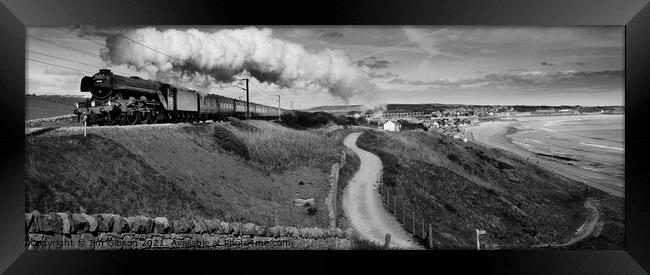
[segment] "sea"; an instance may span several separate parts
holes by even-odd
[[[624,114],[589,114],[586,115],[552,116],[538,117],[519,117],[517,122],[510,124],[511,130],[507,136],[513,144],[517,145],[530,152],[554,157],[577,168],[607,176],[612,184],[623,187],[624,183],[624,161],[625,145]]]

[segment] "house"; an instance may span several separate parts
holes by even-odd
[[[383,130],[396,132],[400,130],[401,126],[400,124],[389,120],[383,126]]]

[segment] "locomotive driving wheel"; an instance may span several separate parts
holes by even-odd
[[[131,115],[127,114],[125,118],[126,118],[126,123],[129,125],[134,125],[138,124],[139,120],[139,112],[133,112]]]
[[[147,124],[149,121],[149,117],[150,113],[148,112],[138,112],[139,114],[138,120],[139,124]]]
[[[159,119],[159,113],[155,111],[152,111],[150,114],[149,119],[149,123],[154,124],[158,123]]]

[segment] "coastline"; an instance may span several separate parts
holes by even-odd
[[[515,140],[510,136],[532,129],[519,129],[516,127],[521,126],[521,121],[517,120],[509,120],[507,121],[496,121],[484,122],[479,125],[465,128],[465,132],[469,140],[487,147],[505,150],[514,153],[531,162],[567,178],[580,182],[618,197],[624,197],[624,184],[620,178],[613,175],[607,171],[603,171],[591,168],[582,161],[565,155],[533,149],[530,145]]]

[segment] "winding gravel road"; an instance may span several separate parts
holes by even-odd
[[[391,239],[390,243],[391,247],[414,249],[421,248],[402,227],[398,221],[385,209],[381,201],[376,185],[381,175],[382,167],[382,163],[378,156],[357,147],[356,142],[359,137],[362,133],[352,133],[345,138],[344,144],[358,155],[360,159],[360,165],[359,169],[349,183],[344,193],[343,200],[343,208],[354,230],[358,232],[362,237],[380,244],[384,243],[386,233],[391,234]]]

